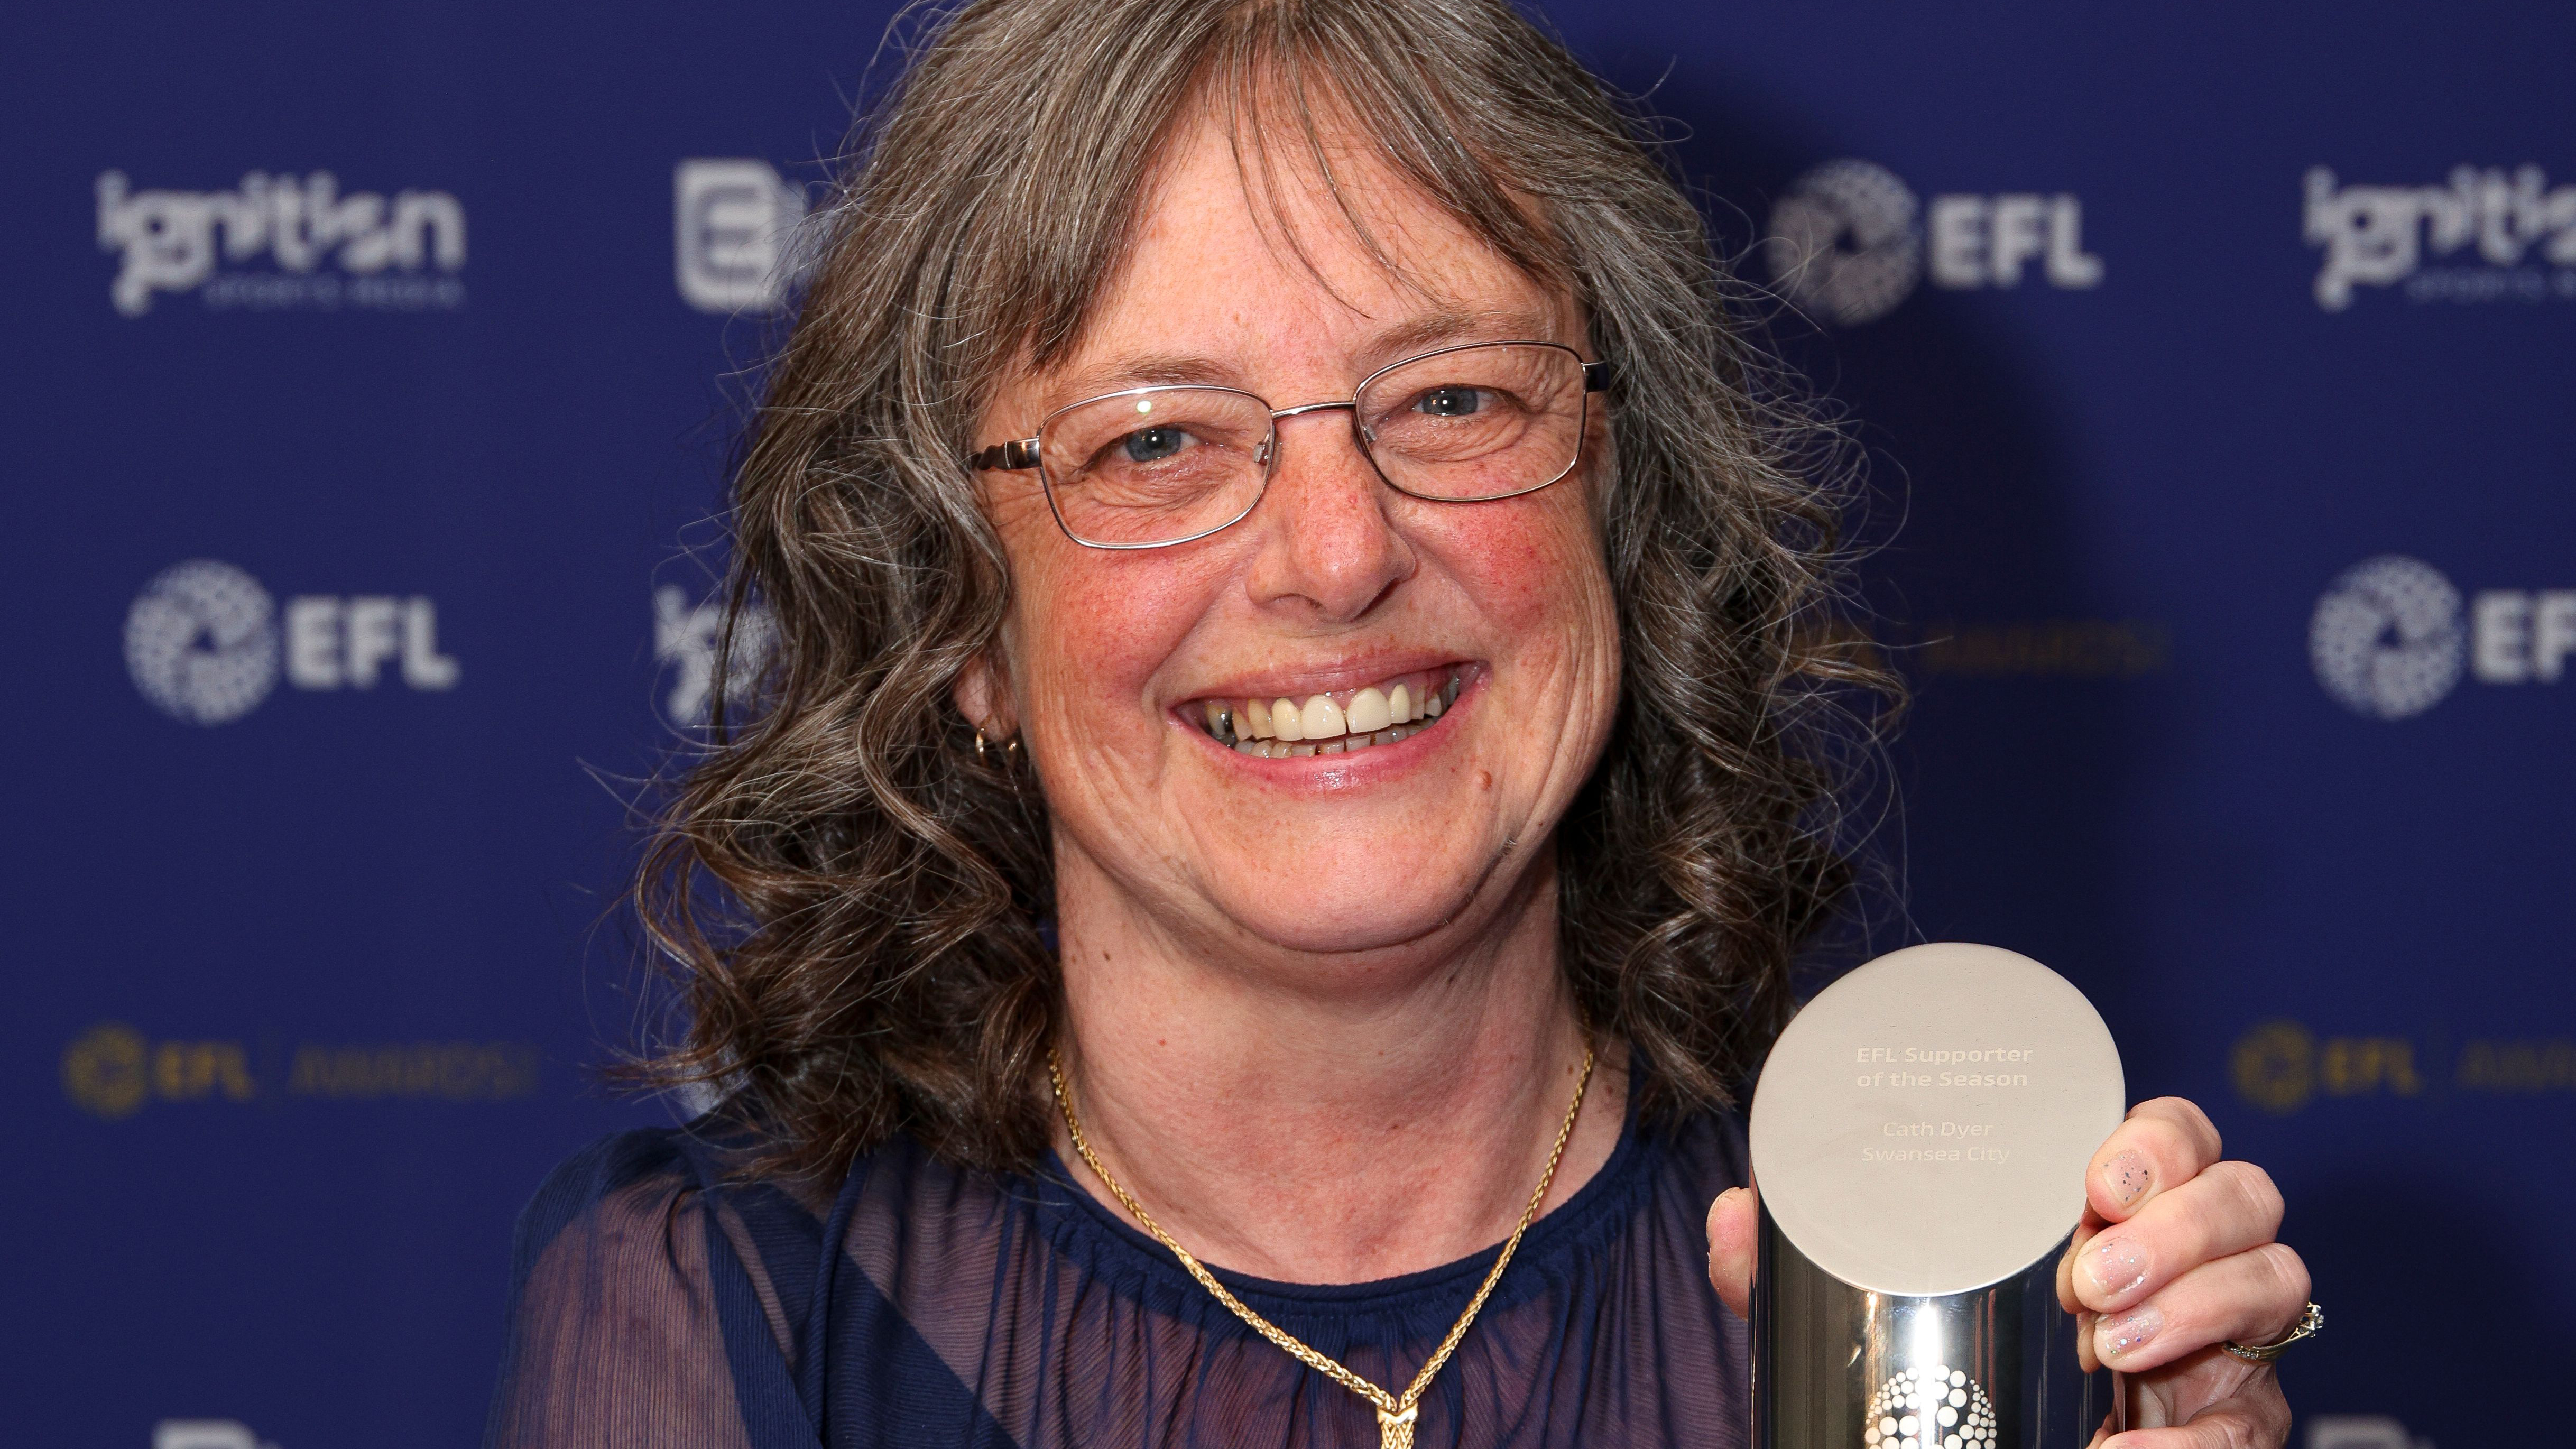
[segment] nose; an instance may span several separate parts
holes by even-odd
[[[1348,403],[1285,409],[1276,419],[1278,463],[1255,514],[1244,522],[1261,530],[1261,541],[1249,582],[1255,604],[1302,611],[1318,622],[1341,623],[1361,618],[1415,566],[1412,551],[1386,512],[1393,498],[1359,445]]]

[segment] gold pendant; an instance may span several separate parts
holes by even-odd
[[[1413,1449],[1415,1422],[1419,1411],[1418,1404],[1405,1406],[1399,1413],[1382,1408],[1377,1410],[1381,1428],[1381,1449]]]

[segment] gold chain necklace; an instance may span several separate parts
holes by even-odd
[[[1411,1449],[1420,1398],[1436,1374],[1453,1353],[1499,1281],[1552,1184],[1584,1100],[1596,1057],[1587,1029],[1584,1058],[1576,1090],[1539,1183],[1488,1274],[1464,1312],[1400,1397],[1387,1391],[1275,1326],[1232,1294],[1110,1175],[1090,1146],[1082,1130],[1056,1051],[1049,1049],[1049,1073],[1053,1092],[1077,1154],[1120,1204],[1180,1261],[1192,1276],[1229,1310],[1279,1348],[1370,1402],[1376,1409],[1381,1429],[1381,1449]]]

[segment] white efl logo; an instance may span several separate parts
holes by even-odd
[[[126,174],[111,169],[96,180],[98,243],[121,260],[109,293],[118,312],[132,318],[149,312],[155,293],[200,290],[208,307],[410,310],[453,309],[464,302],[460,273],[466,261],[465,214],[456,197],[441,191],[340,194],[333,173],[318,170],[301,179],[250,171],[236,191],[132,190]],[[265,255],[275,271],[238,270]],[[317,271],[327,259],[346,277]]]
[[[1912,189],[1892,172],[1872,162],[1846,159],[1824,163],[1799,178],[1771,212],[1764,250],[1772,274],[1788,296],[1846,326],[1883,317],[1906,299],[1926,272],[1922,209]],[[2081,202],[2071,194],[1937,194],[1929,210],[1929,277],[1945,290],[2018,287],[2034,262],[2048,285],[2066,290],[2099,286],[2104,264],[2083,248]]]
[[[2412,1436],[2400,1421],[2384,1415],[2317,1415],[2307,1421],[2306,1449],[2433,1449],[2431,1439]]]
[[[246,714],[268,696],[279,671],[272,598],[253,576],[229,564],[195,559],[171,567],[150,581],[129,609],[125,629],[125,655],[131,678],[145,698],[177,719],[203,725],[221,724]]]
[[[2333,698],[2363,716],[2392,720],[2419,715],[2441,701],[2457,685],[2465,664],[2482,684],[2555,683],[2565,675],[2568,656],[2576,653],[2576,590],[2489,590],[2479,593],[2464,619],[2460,592],[2439,571],[2416,559],[2385,554],[2359,563],[2337,578],[2317,602],[2310,626],[2310,657],[2318,681]]]
[[[129,673],[144,698],[178,720],[201,725],[223,724],[248,714],[268,696],[281,675],[297,690],[371,689],[390,664],[411,689],[429,691],[451,690],[461,676],[457,660],[439,650],[434,602],[425,597],[302,595],[287,601],[282,640],[272,596],[253,576],[229,563],[194,559],[166,570],[148,583],[128,611],[123,644]]]
[[[806,209],[803,191],[786,183],[768,162],[756,159],[687,159],[675,169],[675,265],[679,294],[691,307],[713,313],[771,312],[783,305],[797,269],[795,242]]]
[[[662,706],[667,721],[685,729],[706,724],[723,617],[721,599],[692,603],[686,591],[675,585],[662,585],[653,592],[656,662],[676,669],[675,678]],[[738,622],[727,673],[735,682],[756,674],[766,662],[774,640],[774,620],[764,609],[752,608]]]
[[[244,1424],[231,1420],[184,1420],[170,1419],[160,1421],[154,1426],[152,1449],[278,1449],[273,1443],[261,1440]]]
[[[2391,286],[2402,282],[2413,301],[2576,300],[2576,184],[2549,189],[2540,166],[2525,165],[2511,173],[2462,165],[2453,169],[2448,187],[2339,185],[2334,171],[2319,165],[2305,173],[2304,231],[2307,245],[2324,248],[2326,258],[2314,282],[2314,298],[2323,310],[2340,311],[2350,306],[2355,285]],[[2474,266],[2426,270],[2425,254],[2446,257],[2475,245]],[[2533,255],[2561,270],[2523,265]]]
[[[386,664],[398,664],[401,680],[413,690],[442,691],[455,687],[460,672],[457,660],[438,651],[435,606],[427,597],[353,596],[303,596],[290,600],[286,610],[286,669],[289,682],[304,690],[371,689]]]

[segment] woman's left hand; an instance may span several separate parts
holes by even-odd
[[[2298,1323],[2310,1296],[2310,1276],[2296,1252],[2274,1240],[2282,1214],[2282,1197],[2266,1173],[2249,1163],[2220,1160],[2220,1136],[2202,1110],[2180,1098],[2159,1098],[2136,1106],[2095,1155],[2087,1173],[2088,1207],[2056,1275],[2061,1302],[2078,1317],[2080,1354],[2087,1369],[2106,1364],[2131,1377],[2133,1426],[2102,1449],[2244,1449],[2285,1443],[2291,1416],[2270,1365],[2246,1362],[2225,1351],[2222,1342],[2269,1343]],[[1748,1311],[1756,1231],[1755,1193],[1742,1187],[1720,1195],[1708,1216],[1711,1282],[1739,1315]]]

